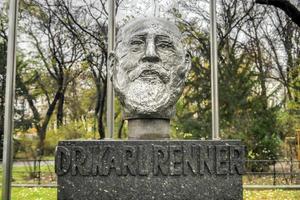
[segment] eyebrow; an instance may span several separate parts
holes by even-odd
[[[136,38],[140,39],[144,39],[145,38],[147,34],[146,33],[144,34],[137,34],[132,36],[129,40],[136,39]]]
[[[167,41],[173,42],[169,36],[167,35],[158,35],[157,34],[156,39],[169,40]]]

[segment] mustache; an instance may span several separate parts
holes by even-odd
[[[169,82],[170,78],[168,71],[164,69],[161,65],[162,64],[144,63],[138,63],[134,66],[133,70],[131,70],[127,72],[128,74],[129,80],[133,81],[132,82],[141,77],[146,76],[156,76],[164,83],[165,83]]]

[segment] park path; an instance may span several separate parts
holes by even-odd
[[[28,165],[33,166],[34,164],[34,160],[18,160],[16,161],[17,160],[13,161],[13,166],[30,166]],[[40,162],[41,166],[45,166],[50,165],[48,166],[54,165],[54,160],[43,160]],[[2,161],[0,161],[0,164],[2,168]]]

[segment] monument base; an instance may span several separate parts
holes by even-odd
[[[214,200],[235,200],[242,199],[242,175],[244,171],[244,162],[245,150],[243,145],[238,141],[206,141],[182,140],[178,141],[166,140],[147,140],[143,141],[63,141],[59,142],[56,153],[55,169],[58,177],[58,200],[148,200],[152,199],[165,200],[197,200],[201,199]]]
[[[153,119],[149,118],[151,119],[128,119],[128,139],[131,140],[154,140],[169,139],[170,137],[170,120],[168,119]]]

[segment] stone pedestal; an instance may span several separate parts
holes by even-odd
[[[150,200],[154,199],[163,200],[221,200],[237,200],[242,199],[242,175],[244,171],[244,158],[245,154],[244,146],[238,141],[183,141],[161,140],[146,140],[142,141],[61,141],[57,147],[56,156],[55,167],[58,178],[58,200]]]
[[[170,137],[169,132],[170,134],[170,120],[168,119],[128,119],[128,139],[131,140],[154,140],[169,139]]]

